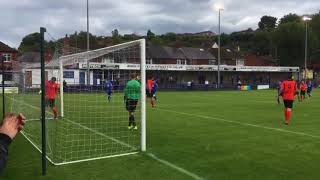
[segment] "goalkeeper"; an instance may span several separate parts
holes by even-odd
[[[137,75],[133,73],[133,74],[130,75],[130,81],[128,81],[125,87],[124,92],[125,93],[124,98],[126,105],[126,109],[129,113],[129,124],[128,129],[130,130],[132,129],[137,130],[138,128],[136,124],[135,119],[134,113],[136,109],[136,107],[141,95],[141,86],[139,81],[138,80]]]

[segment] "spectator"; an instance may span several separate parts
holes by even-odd
[[[67,83],[64,79],[63,81],[63,88],[64,92],[67,92]]]
[[[237,83],[237,89],[241,89],[242,83],[240,79],[239,79]]]
[[[209,81],[207,80],[205,80],[205,87],[208,92],[209,89]]]
[[[194,81],[192,79],[191,84],[191,91],[194,87]]]
[[[231,78],[232,85],[234,85],[234,77],[232,75]]]
[[[191,90],[192,82],[190,81],[188,81],[187,84],[188,89]]]
[[[10,113],[6,115],[1,125],[0,130],[0,172],[4,169],[7,161],[8,151],[8,147],[11,142],[16,135],[23,127],[25,123],[25,118],[23,114],[15,115],[17,114]]]

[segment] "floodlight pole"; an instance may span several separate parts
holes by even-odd
[[[308,51],[307,53],[308,47],[308,22],[309,21],[305,20],[305,28],[306,26],[305,33],[305,55],[304,67],[305,69],[304,80],[306,83],[307,77],[307,55]]]
[[[303,17],[303,21],[305,21],[305,54],[304,67],[305,69],[304,78],[305,82],[307,78],[307,55],[308,51],[307,53],[308,49],[308,21],[312,20],[312,18],[305,16]]]
[[[89,0],[87,0],[87,51],[91,50],[90,49],[90,44],[89,29]],[[87,59],[87,85],[90,86],[90,70],[89,63],[89,59]]]
[[[220,50],[221,42],[221,11],[224,10],[220,8],[218,11],[219,17],[218,33],[218,69],[217,73],[218,75],[217,88],[220,88],[220,70],[221,54],[221,48]]]

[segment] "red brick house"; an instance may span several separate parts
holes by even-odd
[[[240,66],[244,66],[245,64],[245,58],[243,54],[237,50],[236,50],[232,48],[225,47],[221,47],[220,52],[221,59],[220,64],[223,65],[229,65],[236,66],[234,65]],[[211,48],[209,51],[216,57],[218,57],[218,48]]]
[[[274,61],[272,57],[268,56],[259,56],[252,54],[245,56],[245,58],[244,65],[247,66],[276,66],[276,62]]]
[[[215,64],[216,60],[215,56],[212,55],[209,51],[199,48],[194,48],[186,47],[176,48],[164,46],[159,46],[150,44],[147,48],[147,64],[172,64],[193,65],[204,65]]]
[[[4,43],[0,41],[0,55],[4,56],[5,60],[4,62],[4,66],[5,70],[11,70],[12,68],[12,62],[15,61],[16,61],[18,52],[16,49],[10,47]],[[0,63],[0,67],[2,68],[1,65]]]

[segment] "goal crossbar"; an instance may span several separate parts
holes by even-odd
[[[46,66],[47,67],[59,67],[59,63],[61,63],[65,66],[66,65],[70,65],[78,63],[84,63],[93,59],[100,57],[109,53],[112,52],[120,50],[129,46],[142,44],[145,43],[145,39],[141,39],[139,40],[133,41],[116,45],[98,49],[74,54],[62,56],[49,62]]]

